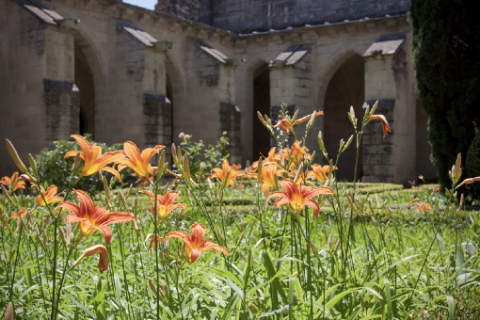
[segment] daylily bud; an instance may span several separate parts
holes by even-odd
[[[274,247],[276,246],[273,240],[272,236],[270,236],[270,240],[272,248],[276,248]]]
[[[355,135],[351,135],[351,136],[346,143],[344,147],[342,152],[346,150],[349,146],[353,140],[354,136]]]
[[[12,302],[9,302],[9,303],[6,310],[5,314],[5,318],[3,319],[8,320],[13,320],[14,313],[13,309],[13,305]]]
[[[343,138],[340,140],[340,145],[339,149],[341,153],[344,149],[345,143],[345,142]]]
[[[315,121],[316,115],[316,111],[314,110],[309,121],[308,122],[306,126],[306,133],[308,133],[313,125]]]
[[[214,187],[211,180],[209,179],[211,178],[207,178],[207,182],[209,186],[210,189],[213,189]]]
[[[73,165],[72,168],[72,172],[76,172],[79,168],[81,164],[81,158],[79,154],[77,154],[74,159]]]
[[[245,231],[243,231],[237,243],[240,244],[243,240],[245,235]]]
[[[460,209],[463,205],[464,203],[464,195],[462,192],[459,206]]]
[[[257,176],[257,180],[259,183],[262,175],[263,166],[263,162],[262,157],[260,157],[258,163]]]
[[[163,151],[161,152],[157,166],[157,175],[160,175],[160,172],[158,171],[162,170],[165,164],[166,158],[166,154],[165,150],[161,150]],[[174,147],[171,148],[174,149]],[[173,150],[172,153],[173,155]],[[163,173],[162,174],[163,176]]]
[[[165,245],[165,249],[166,259],[167,263],[169,263],[170,251],[170,244],[169,240],[167,240]]]
[[[158,294],[158,292],[153,282],[151,281],[153,280],[149,280],[149,286],[152,291],[156,297]]]
[[[13,145],[8,138],[7,140],[6,138],[6,143],[7,149],[10,155],[20,171],[23,173],[28,174],[28,172],[26,167],[20,158]]]
[[[71,242],[74,238],[74,236],[72,232],[72,229],[71,224],[67,224],[65,229],[66,237],[66,242],[67,246],[69,246]]]
[[[8,192],[3,184],[2,183],[1,187],[3,191],[3,193],[6,197],[9,202],[14,206],[16,205],[14,203]]]
[[[311,241],[310,240],[309,245],[311,249],[314,253],[318,253],[318,249],[316,245]]]
[[[335,246],[334,251],[335,253],[337,251],[340,245],[340,240],[338,240]]]
[[[171,150],[173,160],[174,158],[174,162],[176,165],[177,161],[177,157],[176,148],[174,143],[172,143]]]
[[[168,288],[163,280],[162,282],[161,280],[161,293],[166,297],[168,297],[169,293],[168,292]]]
[[[378,106],[379,102],[378,100],[377,100],[372,108],[370,112],[370,116],[374,114]]]
[[[177,264],[179,263],[179,258],[177,252],[174,252],[174,257]]]
[[[182,156],[181,148],[180,145],[177,149],[177,159],[180,164],[181,164]]]
[[[296,183],[298,180],[300,176],[301,173],[302,175],[303,171],[303,163],[304,162],[300,163],[299,167],[296,173],[294,181]]]
[[[202,175],[206,166],[206,163],[205,162],[201,162],[200,165],[199,171],[198,174],[201,175]]]
[[[299,111],[301,110],[298,109],[296,110],[291,122],[294,122],[297,118],[299,114]]]
[[[160,252],[159,255],[160,259],[162,263],[162,264],[166,264],[165,256],[164,256],[163,252]]]
[[[218,200],[221,200],[222,198],[223,192],[223,188],[219,188],[219,191],[217,196]]]
[[[136,219],[132,221],[134,229],[137,231],[140,230],[138,223],[138,222]]]
[[[29,159],[30,166],[32,169],[34,174],[37,174],[38,172],[38,168],[35,160],[31,154],[28,155]]]
[[[48,243],[48,239],[45,229],[43,232],[43,241],[46,246]]]
[[[192,198],[191,195],[190,190],[187,189],[187,195],[191,205],[192,204],[193,204]]]
[[[103,184],[104,189],[106,198],[107,198],[108,202],[112,201],[111,200],[111,197],[109,188],[107,180],[102,174],[99,170],[99,175]]]
[[[107,270],[108,270],[108,254],[107,250],[104,246],[100,245],[96,245],[87,249],[85,249],[81,256],[73,263],[72,268],[76,266],[83,258],[94,255],[98,252],[100,256],[98,267],[100,272],[102,273]]]
[[[17,226],[15,232],[19,232],[20,229],[22,225],[22,219],[20,218],[18,219],[17,220]]]
[[[328,239],[327,243],[327,247],[329,251],[331,251],[333,242],[333,235],[331,234]]]
[[[264,126],[268,128],[268,126],[264,119],[262,115],[259,111],[257,111],[257,115],[259,119]]]
[[[191,176],[190,171],[189,163],[187,155],[185,155],[184,158],[183,164],[184,178],[189,179],[190,179]]]
[[[133,184],[131,184],[125,196],[126,199],[129,197],[133,188]]]
[[[59,227],[61,237],[62,241],[66,244],[66,237],[65,232],[62,227]]]
[[[317,137],[317,141],[321,150],[323,154],[327,157],[326,149],[324,143],[322,133],[320,130]]]
[[[119,197],[121,201],[120,201],[122,205],[126,212],[127,211],[128,213],[129,209],[129,208],[126,202],[126,200],[121,190],[120,192],[119,190],[118,195],[119,193]]]

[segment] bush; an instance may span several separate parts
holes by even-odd
[[[429,142],[432,147],[432,159],[437,168],[437,174],[439,181],[443,188],[450,188],[451,184],[448,171],[455,162],[456,155],[460,153],[465,157],[475,136],[475,128],[480,120],[480,96],[478,88],[480,87],[480,63],[478,57],[480,53],[480,26],[476,12],[470,9],[474,2],[464,1],[424,0],[412,0],[409,18],[413,28],[412,37],[412,53],[417,82],[416,89],[418,97],[429,116],[428,126],[429,136]],[[470,170],[474,169],[467,165],[463,169],[463,178],[472,176]]]
[[[76,141],[59,140],[54,142],[54,149],[50,150],[47,148],[42,151],[36,158],[38,169],[40,176],[45,177],[47,181],[44,182],[45,186],[53,184],[57,186],[59,190],[67,189],[69,184],[72,165],[75,157],[71,157],[66,159],[64,157],[67,152],[71,150],[81,150],[80,147]],[[90,193],[94,193],[103,190],[103,185],[98,174],[83,178],[76,187],[78,189],[82,189]],[[103,153],[111,151],[122,150],[122,144],[115,144],[110,147],[103,143],[94,143],[102,148]],[[105,177],[110,181],[112,174],[104,172]],[[84,136],[89,142],[93,142],[90,135]]]

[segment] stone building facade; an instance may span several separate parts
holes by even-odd
[[[325,115],[317,120],[306,143],[310,150],[319,152],[315,134],[321,129],[331,158],[335,158],[340,138],[347,139],[353,131],[346,115],[351,105],[360,117],[366,104],[379,100],[378,113],[386,114],[393,131],[383,140],[379,123],[371,122],[362,142],[360,172],[361,180],[405,183],[421,174],[428,179],[435,178],[435,168],[430,164],[426,125],[427,119],[414,94],[415,79],[412,66],[410,44],[411,30],[406,18],[410,1],[400,0],[159,0],[155,12],[114,0],[0,0],[0,112],[2,118],[0,137],[11,139],[23,159],[29,153],[36,154],[56,140],[68,138],[71,133],[92,133],[95,140],[110,143],[132,140],[141,147],[177,142],[180,131],[192,134],[195,141],[201,139],[206,143],[215,143],[225,130],[231,141],[232,162],[243,163],[267,152],[271,145],[268,133],[258,122],[256,112],[276,114],[281,104],[286,103],[290,109],[298,108],[303,116],[315,110],[324,110]],[[355,149],[351,147],[342,157],[339,164],[339,178],[352,180]],[[16,168],[5,150],[0,153],[0,175],[8,174]]]

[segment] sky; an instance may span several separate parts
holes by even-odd
[[[157,0],[123,0],[123,2],[138,6],[153,10],[155,5],[157,2]]]

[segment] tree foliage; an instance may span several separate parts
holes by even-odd
[[[465,157],[475,137],[476,128],[480,123],[480,27],[477,14],[473,8],[475,2],[467,0],[412,0],[410,11],[410,22],[413,28],[412,42],[413,60],[417,81],[417,95],[429,116],[428,126],[429,140],[432,147],[432,160],[437,168],[437,176],[442,187],[450,187],[451,183],[448,176],[448,171],[454,163],[456,155],[460,153]],[[470,177],[473,168],[469,168],[468,164],[464,169],[464,177]]]

